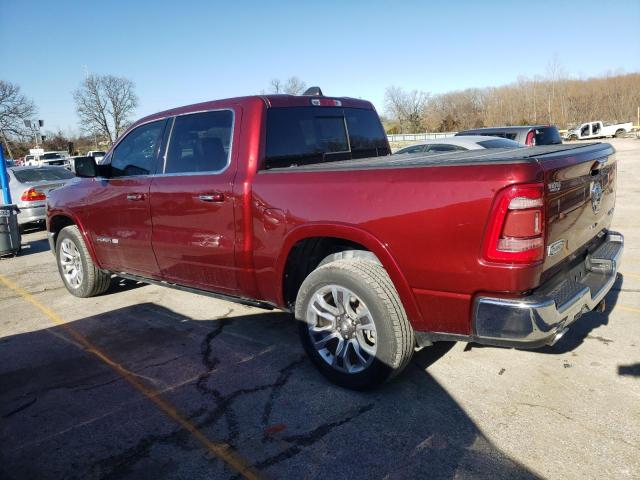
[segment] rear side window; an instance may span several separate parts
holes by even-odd
[[[66,180],[74,177],[73,173],[63,167],[37,167],[32,169],[30,168],[26,169],[12,170],[12,172],[18,182],[23,183],[46,181]]]
[[[535,138],[536,140],[535,145],[542,145],[561,144],[562,140],[558,131],[556,127],[550,126],[536,129]]]
[[[116,177],[140,175],[147,175],[154,172],[155,161],[162,136],[164,131],[165,119],[160,121],[152,122],[138,127],[129,133],[118,145],[113,152],[111,162],[111,176]]]
[[[466,148],[454,145],[448,144],[431,144],[427,146],[427,152],[441,152],[462,151],[467,150]]]
[[[523,146],[518,143],[512,140],[501,138],[497,138],[492,140],[484,140],[477,143],[484,148],[520,148]]]
[[[424,145],[416,145],[414,146],[406,147],[397,151],[396,154],[404,154],[419,153],[423,152],[423,151],[425,147]]]
[[[290,166],[386,155],[390,153],[385,133],[375,111],[362,109],[327,107],[291,107],[287,108],[270,108],[267,113],[265,168],[286,167]]]
[[[167,155],[164,174],[179,173],[220,172],[226,168],[229,162],[233,122],[233,113],[229,110],[223,110],[184,115],[176,117],[173,127]]]

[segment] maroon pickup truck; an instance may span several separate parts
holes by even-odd
[[[609,231],[615,203],[616,163],[613,147],[604,143],[393,156],[379,118],[369,101],[313,95],[265,95],[208,102],[169,110],[138,120],[112,147],[100,166],[89,158],[76,160],[78,178],[49,195],[47,227],[62,279],[71,293],[82,298],[104,293],[113,275],[181,289],[264,308],[278,308],[295,313],[304,347],[321,372],[336,383],[353,388],[368,388],[392,377],[406,366],[414,351],[438,341],[470,341],[483,344],[527,348],[553,344],[580,315],[601,305],[614,282],[623,246],[623,235]]]

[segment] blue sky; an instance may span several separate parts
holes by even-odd
[[[518,76],[543,74],[555,54],[566,72],[576,77],[587,77],[611,71],[640,72],[640,0],[559,2],[555,1],[517,2],[498,1],[412,2],[368,1],[279,2],[257,1],[122,1],[2,0],[0,11],[0,78],[19,84],[36,103],[48,129],[77,130],[77,120],[71,93],[81,82],[86,71],[130,77],[135,83],[140,100],[136,118],[170,107],[212,99],[258,93],[267,88],[270,78],[297,75],[311,85],[320,85],[327,95],[363,97],[372,101],[382,111],[385,87],[393,85],[436,93],[471,87],[495,86],[515,81]],[[589,52],[580,51],[584,44]]]

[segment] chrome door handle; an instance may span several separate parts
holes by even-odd
[[[140,193],[135,193],[137,194],[127,194],[126,198],[130,201],[139,201],[144,199],[145,197],[145,195]]]
[[[214,202],[219,203],[224,201],[224,194],[219,192],[215,192],[217,193],[205,194],[200,194],[198,197],[199,200],[206,202]]]

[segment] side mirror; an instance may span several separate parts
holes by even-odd
[[[95,161],[94,157],[79,157],[74,159],[74,169],[76,176],[86,178],[93,178],[98,176],[98,168]]]

